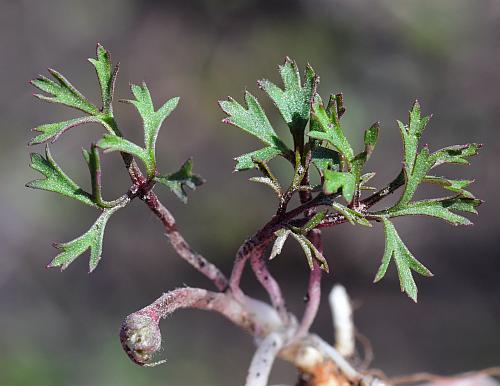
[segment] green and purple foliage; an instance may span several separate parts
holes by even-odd
[[[52,157],[47,143],[44,154],[32,153],[30,166],[44,177],[28,183],[28,187],[55,192],[93,207],[99,211],[97,219],[87,232],[71,241],[54,245],[60,252],[48,265],[65,269],[83,253],[90,249],[89,271],[94,271],[101,258],[106,224],[111,216],[137,198],[143,201],[162,223],[173,247],[180,256],[212,281],[220,292],[209,294],[204,290],[178,291],[183,300],[172,306],[159,300],[141,311],[140,315],[155,325],[160,317],[179,307],[209,308],[199,299],[211,301],[211,309],[222,313],[237,324],[245,324],[233,313],[229,315],[224,307],[243,307],[247,304],[239,285],[244,266],[249,260],[258,280],[268,292],[273,305],[285,325],[290,322],[278,284],[268,272],[263,254],[267,247],[274,242],[269,259],[277,258],[289,236],[296,240],[303,251],[311,271],[310,288],[320,284],[321,271],[329,272],[329,262],[321,244],[321,230],[346,223],[371,227],[374,222],[383,225],[385,233],[385,251],[374,281],[378,282],[384,277],[392,261],[396,266],[402,291],[417,302],[417,288],[412,272],[431,277],[431,271],[418,261],[406,246],[392,221],[397,217],[424,215],[441,219],[453,225],[469,225],[473,223],[462,213],[475,213],[481,201],[466,189],[473,181],[449,179],[436,172],[437,167],[449,164],[467,164],[481,146],[477,144],[456,145],[433,151],[419,143],[430,118],[422,115],[420,104],[416,101],[411,108],[407,123],[397,121],[403,144],[403,168],[393,181],[378,190],[367,185],[376,172],[365,169],[381,132],[379,122],[372,124],[364,133],[364,148],[358,152],[348,141],[342,121],[345,110],[343,94],[333,94],[323,100],[318,92],[319,78],[309,65],[302,80],[296,63],[289,58],[278,68],[284,85],[278,86],[267,80],[258,81],[258,85],[273,102],[289,129],[293,142],[292,148],[286,145],[289,141],[279,137],[257,98],[246,90],[243,105],[231,97],[218,103],[227,116],[222,122],[238,127],[262,141],[265,147],[237,157],[235,171],[253,170],[260,174],[249,179],[267,185],[276,193],[278,204],[272,219],[246,241],[237,253],[231,278],[227,278],[220,270],[189,246],[177,229],[174,218],[153,192],[157,186],[167,187],[183,202],[187,202],[186,188],[193,190],[205,181],[193,172],[192,159],[187,160],[177,171],[165,174],[160,172],[156,160],[155,147],[160,127],[177,106],[179,98],[173,98],[155,108],[147,84],[131,85],[132,99],[121,101],[133,105],[142,119],[145,143],[137,144],[124,138],[116,123],[113,111],[114,88],[119,66],[113,66],[109,52],[98,44],[96,59],[88,59],[96,70],[101,92],[101,106],[94,105],[57,71],[49,70],[54,80],[40,76],[31,83],[45,94],[35,94],[39,99],[65,105],[78,111],[80,116],[66,121],[43,124],[33,129],[39,134],[30,141],[30,145],[55,142],[63,134],[86,123],[98,123],[105,129],[102,138],[82,154],[90,172],[92,191],[87,193],[67,175]],[[110,152],[120,152],[131,180],[123,195],[108,202],[102,196],[100,156]],[[122,342],[129,356],[136,362],[144,365],[152,353],[142,356],[136,342],[138,330],[127,326],[122,329]],[[292,181],[279,181],[272,170],[272,159],[281,157],[288,161],[293,171]],[[419,200],[413,197],[421,184],[434,184],[448,192],[441,197]],[[319,305],[319,293],[308,305],[298,331],[307,333]],[[373,206],[400,188],[402,192],[395,205],[372,211]],[[301,203],[292,209],[287,208],[297,194]],[[254,326],[256,336],[263,332]],[[154,352],[160,347],[156,338]]]

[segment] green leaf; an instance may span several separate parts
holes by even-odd
[[[314,70],[309,66],[306,68],[304,85],[302,85],[298,68],[296,62],[287,57],[284,64],[278,67],[283,83],[284,89],[282,89],[268,80],[262,80],[258,82],[259,86],[267,93],[277,107],[292,133],[303,135],[305,127],[309,119],[311,102],[317,86],[319,79],[315,74]]]
[[[450,146],[437,151],[433,154],[433,158],[434,162],[432,167],[436,167],[442,164],[448,163],[455,164],[464,164],[468,166],[469,162],[467,158],[477,155],[479,150],[482,146],[481,144],[471,143],[472,144],[458,145]]]
[[[383,213],[394,217],[410,215],[424,215],[442,219],[453,225],[472,225],[472,222],[468,219],[462,216],[452,212],[452,210],[467,211],[465,212],[477,213],[475,208],[481,204],[480,200],[458,196],[452,197],[418,201],[410,203],[401,209],[391,209]]]
[[[247,106],[247,110],[235,100],[229,96],[227,101],[219,101],[219,104],[222,110],[229,116],[222,121],[224,122],[236,126],[253,135],[268,145],[275,147],[279,147],[280,141],[270,123],[263,109],[255,97],[247,91],[245,91],[245,99]]]
[[[224,123],[231,124],[242,129],[258,138],[269,147],[249,153],[236,158],[237,164],[235,170],[237,171],[249,169],[256,167],[252,158],[255,158],[265,162],[268,161],[278,155],[286,156],[291,152],[282,141],[277,136],[260,104],[255,97],[246,91],[245,93],[246,109],[236,101],[230,97],[225,101],[219,101],[219,105],[228,116],[223,121]]]
[[[423,179],[422,182],[434,184],[440,186],[445,189],[456,193],[464,197],[470,198],[474,198],[474,195],[466,190],[464,189],[475,181],[473,180],[458,180],[448,179],[444,177],[426,175]]]
[[[376,145],[378,139],[380,127],[379,122],[375,122],[370,128],[365,131],[364,135],[364,139],[366,158],[368,159],[371,155]]]
[[[330,170],[325,170],[324,173],[325,182],[324,180],[323,190],[325,194],[329,195],[335,193],[340,189],[342,189],[342,194],[348,203],[351,201],[353,197],[356,185],[356,181],[355,176],[351,173],[345,172],[341,172]]]
[[[311,231],[317,227],[325,217],[326,216],[326,212],[317,212],[300,230],[302,234],[306,235]]]
[[[329,271],[328,263],[322,253],[315,247],[311,241],[307,239],[307,237],[301,234],[298,234],[294,232],[289,233],[294,237],[299,244],[303,250],[310,268],[312,270],[314,266],[313,262],[315,258],[319,263],[321,269],[328,273]]]
[[[153,177],[156,170],[156,165],[154,159],[151,159],[149,154],[146,150],[132,142],[122,137],[112,134],[106,134],[95,144],[107,152],[114,151],[118,151],[130,154],[138,158],[143,162],[146,167],[148,177]]]
[[[64,133],[68,130],[79,125],[87,123],[102,123],[102,120],[100,118],[93,116],[87,116],[83,117],[72,119],[65,121],[55,123],[43,124],[31,130],[42,133],[38,135],[29,142],[29,145],[33,145],[42,143],[46,142],[50,140],[53,143]]]
[[[416,302],[418,290],[412,274],[412,270],[424,276],[433,276],[431,272],[414,257],[400,238],[393,224],[387,218],[383,217],[385,236],[385,251],[383,256],[381,265],[373,282],[379,282],[385,275],[390,261],[394,258],[398,272],[399,279],[402,292],[406,292],[411,299]]]
[[[186,187],[194,190],[205,182],[201,177],[197,175],[192,173],[193,163],[192,159],[188,159],[181,167],[178,171],[167,176],[156,176],[154,180],[168,187],[183,203],[187,203],[187,194],[185,190]]]
[[[55,103],[59,103],[82,111],[90,115],[65,121],[41,125],[32,130],[42,133],[30,141],[30,145],[42,143],[50,140],[54,142],[65,132],[71,128],[86,123],[99,123],[103,125],[108,132],[113,133],[117,130],[113,125],[112,106],[111,107],[114,89],[114,84],[118,70],[118,65],[112,70],[109,52],[104,49],[101,45],[97,45],[97,59],[89,59],[95,68],[100,84],[103,107],[100,110],[78,91],[65,77],[55,70],[49,69],[50,74],[55,78],[55,81],[42,76],[31,81],[32,85],[49,95],[35,94],[40,99]]]
[[[429,152],[428,148],[424,147],[416,157],[413,166],[409,172],[405,165],[405,174],[406,182],[405,186],[404,191],[398,202],[395,206],[397,208],[403,207],[410,202],[416,192],[417,188],[432,166],[433,164],[433,159]]]
[[[259,160],[263,162],[267,162],[279,155],[282,155],[283,153],[280,149],[273,147],[268,147],[249,153],[243,155],[235,158],[236,162],[235,171],[239,171],[251,169],[257,167],[255,160]]]
[[[340,160],[338,152],[328,148],[320,146],[315,146],[312,151],[311,157],[311,161],[322,174],[325,169],[330,169],[338,171],[340,168]]]
[[[161,107],[156,112],[155,110],[149,90],[144,82],[142,85],[131,85],[131,90],[136,100],[125,100],[124,102],[130,103],[134,105],[138,111],[143,121],[144,133],[144,138],[145,148],[148,153],[151,160],[155,160],[155,145],[158,133],[163,122],[177,106],[179,98],[175,97],[169,100]]]
[[[130,154],[139,158],[145,165],[148,178],[154,177],[156,170],[155,145],[158,133],[162,123],[167,116],[174,110],[178,103],[179,98],[173,98],[166,102],[159,110],[155,111],[150,93],[145,83],[140,86],[136,85],[131,85],[131,90],[136,100],[125,100],[124,102],[130,103],[134,105],[138,111],[143,121],[145,149],[127,140],[120,136],[112,134],[105,135],[96,145],[108,151],[120,151]]]
[[[332,208],[343,215],[350,223],[352,225],[358,224],[363,226],[372,227],[372,224],[365,218],[363,214],[336,202],[332,203]]]
[[[87,59],[95,67],[96,73],[100,84],[102,105],[102,112],[106,115],[112,115],[112,102],[114,91],[115,82],[119,69],[118,65],[113,68],[111,61],[111,55],[101,44],[97,44],[96,53],[96,59],[92,58]]]
[[[52,69],[48,69],[49,73],[55,78],[56,82],[40,75],[39,77],[31,81],[31,84],[40,90],[45,92],[49,95],[35,94],[36,97],[43,100],[54,103],[58,103],[77,109],[92,115],[97,115],[99,112],[98,108],[88,101],[65,77],[58,72]]]
[[[85,150],[87,149],[82,149],[83,155],[89,169],[90,174],[91,178],[92,192],[92,199],[99,207],[104,208],[108,208],[115,205],[102,199],[102,190],[101,179],[102,173],[101,168],[100,157],[99,152],[96,145],[92,143],[90,151]]]
[[[270,255],[269,260],[270,260],[274,259],[277,255],[281,254],[282,249],[285,242],[290,234],[292,233],[291,230],[284,228],[281,229],[275,232],[276,237],[277,236]]]
[[[97,266],[101,258],[103,239],[105,227],[111,215],[128,203],[128,199],[124,199],[121,203],[111,208],[104,210],[90,229],[83,235],[71,241],[64,243],[55,243],[54,246],[61,251],[49,264],[48,267],[61,267],[62,270],[66,269],[75,259],[90,248],[89,272],[92,272]]]
[[[52,157],[48,146],[46,146],[45,155],[45,159],[42,154],[34,153],[31,154],[31,163],[30,167],[44,175],[45,179],[40,179],[29,182],[26,186],[32,188],[55,192],[79,201],[91,206],[97,206],[93,201],[91,195],[83,190],[63,172],[61,168],[56,163]]]
[[[349,161],[354,157],[354,152],[343,132],[335,113],[329,114],[325,108],[319,95],[316,95],[312,107],[311,120],[311,124],[314,129],[308,133],[309,137],[321,140],[326,140],[332,145]]]
[[[403,140],[404,148],[404,165],[406,173],[409,177],[411,175],[414,167],[418,147],[418,143],[425,128],[431,117],[429,116],[421,117],[421,109],[418,101],[415,101],[409,113],[409,124],[405,126],[402,122],[398,121],[399,126]]]

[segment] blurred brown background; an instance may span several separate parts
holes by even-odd
[[[375,181],[379,187],[396,175],[401,166],[401,146],[395,119],[405,119],[413,99],[419,98],[425,113],[435,113],[424,139],[435,149],[445,145],[475,141],[487,145],[469,168],[450,167],[445,173],[478,179],[472,190],[486,201],[474,227],[457,228],[426,218],[397,221],[397,227],[413,252],[436,274],[434,279],[417,278],[420,290],[418,306],[399,292],[396,272],[392,269],[381,284],[371,284],[383,251],[382,228],[360,229],[345,225],[325,232],[326,253],[333,271],[323,282],[326,293],[336,281],[346,285],[357,307],[355,317],[359,330],[371,339],[376,355],[373,365],[392,375],[425,370],[445,374],[500,364],[500,279],[498,201],[500,90],[500,1],[431,0],[419,1],[303,0],[273,1],[257,0],[137,1],[0,0],[1,87],[0,206],[0,386],[225,385],[242,385],[253,349],[252,340],[218,316],[196,311],[180,312],[162,323],[167,364],[153,369],[139,368],[126,358],[118,342],[118,328],[124,316],[157,298],[162,292],[185,284],[210,287],[209,283],[173,254],[156,219],[138,201],[111,219],[104,242],[104,258],[95,273],[87,275],[87,256],[82,257],[64,273],[43,268],[55,253],[51,241],[67,241],[84,232],[96,217],[95,211],[50,193],[29,191],[22,186],[36,175],[28,166],[30,127],[72,116],[67,110],[35,101],[27,81],[51,66],[61,71],[95,101],[98,89],[92,67],[84,60],[93,55],[96,42],[101,42],[121,64],[116,97],[128,98],[128,82],[147,81],[157,104],[178,94],[182,101],[160,132],[158,151],[162,171],[170,172],[193,154],[196,170],[209,181],[184,206],[167,190],[156,189],[176,216],[180,227],[194,246],[229,273],[233,256],[241,241],[271,217],[275,203],[270,189],[245,181],[252,173],[233,174],[232,157],[256,148],[257,141],[235,128],[223,125],[216,101],[230,95],[240,99],[245,86],[259,97],[281,133],[287,133],[267,98],[257,89],[255,81],[264,77],[278,81],[276,66],[288,54],[303,67],[309,61],[321,76],[320,93],[344,91],[348,110],[344,122],[348,137],[360,146],[362,129],[379,119],[383,128],[378,148],[368,166],[379,172]],[[291,242],[270,267],[282,281],[291,309],[300,313],[307,275],[305,261]],[[81,161],[80,148],[99,138],[100,127],[81,127],[64,136],[53,149],[53,154],[82,185],[88,186],[87,172]],[[104,157],[105,195],[111,199],[129,187],[117,154]],[[131,106],[117,104],[116,111],[122,130],[133,139],[141,140],[139,121]],[[313,328],[327,339],[332,337],[330,313],[325,303]],[[272,380],[281,383],[295,379],[294,369],[279,363]],[[243,285],[252,294],[263,296],[249,273]]]

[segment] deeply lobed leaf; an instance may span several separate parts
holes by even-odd
[[[384,230],[385,234],[385,251],[383,256],[381,265],[373,282],[379,282],[385,275],[390,262],[394,258],[397,269],[401,287],[401,291],[406,293],[413,301],[417,301],[418,290],[412,274],[412,270],[424,276],[432,276],[431,272],[413,256],[399,236],[393,224],[387,218],[383,217]]]
[[[29,142],[29,145],[32,145],[44,143],[50,141],[53,143],[64,133],[68,130],[74,127],[87,123],[102,123],[102,120],[100,118],[93,116],[86,116],[83,117],[72,119],[65,121],[40,125],[32,130],[41,133],[34,138]]]
[[[61,267],[62,270],[66,269],[76,258],[83,254],[86,250],[90,249],[89,272],[92,272],[97,266],[101,258],[104,233],[106,225],[110,217],[119,209],[126,205],[127,200],[123,200],[120,204],[108,209],[105,209],[88,231],[81,236],[71,241],[64,243],[57,243],[53,246],[62,251],[49,263],[48,267]]]
[[[424,215],[442,219],[453,225],[472,225],[472,222],[466,218],[453,212],[453,210],[458,211],[463,211],[471,213],[476,213],[478,212],[474,209],[481,204],[481,201],[476,199],[461,196],[451,197],[418,201],[410,203],[404,207],[399,209],[391,209],[385,212],[392,217],[395,217],[409,215]]]
[[[88,58],[89,62],[94,66],[100,84],[102,105],[102,112],[106,115],[112,115],[113,112],[112,105],[115,83],[119,68],[118,64],[113,68],[111,61],[111,55],[101,44],[97,44],[96,53],[96,58]]]
[[[329,113],[324,106],[320,96],[316,94],[312,106],[311,121],[311,125],[314,129],[308,133],[309,137],[322,141],[325,140],[331,144],[338,152],[344,156],[347,161],[350,161],[354,156],[354,152],[345,135],[340,125],[340,123],[335,113]]]
[[[46,146],[45,153],[45,158],[43,155],[36,153],[31,153],[31,162],[30,167],[44,175],[45,179],[40,179],[29,182],[26,186],[31,188],[51,191],[66,196],[84,203],[90,206],[96,206],[91,195],[79,187],[74,181],[70,179],[56,163],[51,154],[48,146]]]
[[[150,92],[146,84],[142,83],[141,85],[131,85],[131,91],[135,98],[134,100],[125,100],[124,102],[130,103],[134,105],[142,118],[144,130],[144,142],[146,151],[151,154],[150,155],[151,160],[155,158],[155,145],[158,133],[163,122],[176,107],[179,101],[178,97],[172,98],[166,102],[156,111],[155,111]]]
[[[263,109],[255,97],[247,91],[245,93],[246,109],[236,101],[230,97],[225,101],[219,101],[219,105],[228,116],[223,122],[240,128],[264,142],[268,146],[264,148],[235,158],[237,162],[235,170],[239,171],[253,168],[256,166],[252,159],[257,159],[266,162],[279,155],[286,156],[290,151],[283,142],[279,139],[271,125]]]
[[[168,187],[183,203],[187,203],[187,194],[185,189],[188,188],[194,190],[206,181],[198,175],[192,173],[193,165],[192,159],[188,159],[181,167],[178,171],[167,176],[156,176],[154,180]]]
[[[80,110],[89,114],[90,115],[97,115],[100,111],[82,95],[64,76],[55,70],[49,68],[49,73],[55,78],[56,82],[49,79],[41,75],[37,78],[31,81],[31,84],[40,90],[45,92],[49,95],[35,94],[38,98],[49,102],[58,103]]]
[[[355,176],[351,173],[347,172],[340,172],[332,170],[325,170],[324,173],[325,181],[323,186],[323,190],[325,194],[331,194],[335,193],[341,189],[343,195],[347,202],[350,202],[352,199],[355,191],[356,185],[356,180]]]
[[[296,62],[287,57],[284,64],[278,67],[283,83],[284,89],[282,89],[268,80],[262,80],[258,82],[259,86],[267,93],[277,107],[292,133],[296,133],[303,136],[305,127],[309,119],[311,102],[315,92],[319,80],[314,71],[310,66],[306,67],[304,84],[302,85],[298,68]]]

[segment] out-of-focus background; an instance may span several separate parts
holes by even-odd
[[[326,293],[336,281],[346,285],[356,306],[355,319],[358,329],[371,340],[375,354],[373,365],[391,375],[422,371],[453,373],[500,364],[499,154],[500,150],[500,1],[420,0],[301,0],[275,1],[254,0],[138,1],[0,0],[0,118],[0,386],[228,385],[242,384],[253,349],[252,340],[219,316],[197,311],[180,312],[162,323],[167,364],[153,369],[140,368],[129,361],[119,346],[118,332],[122,317],[154,300],[162,292],[182,285],[211,286],[172,252],[156,219],[137,201],[109,222],[102,261],[95,273],[87,275],[87,256],[82,257],[63,273],[44,267],[55,254],[51,241],[67,241],[83,233],[96,217],[95,211],[53,194],[25,189],[23,184],[37,176],[28,166],[30,149],[26,147],[31,127],[73,116],[68,110],[34,100],[28,80],[52,67],[60,70],[86,94],[97,100],[98,88],[92,67],[84,60],[92,55],[99,40],[121,64],[116,98],[129,98],[128,82],[148,82],[156,104],[178,94],[182,102],[161,129],[157,151],[162,171],[171,172],[190,156],[194,156],[196,170],[208,180],[185,207],[167,190],[156,189],[177,218],[180,228],[195,247],[228,272],[239,244],[272,216],[276,204],[270,190],[246,180],[252,173],[233,174],[233,157],[257,148],[257,141],[235,128],[219,123],[223,115],[215,102],[230,94],[240,100],[245,87],[259,97],[280,134],[287,132],[268,99],[257,89],[256,79],[279,80],[276,68],[286,55],[296,59],[303,70],[308,61],[321,76],[320,93],[344,92],[347,108],[344,122],[348,137],[359,146],[363,129],[379,119],[382,129],[379,147],[367,167],[379,171],[374,183],[381,187],[401,169],[401,146],[395,119],[405,120],[412,101],[418,97],[425,113],[435,114],[423,139],[433,148],[470,141],[485,143],[483,151],[468,168],[449,167],[446,173],[478,179],[472,190],[486,201],[474,227],[456,228],[424,217],[395,223],[410,248],[436,275],[431,279],[417,278],[420,290],[418,306],[399,292],[397,276],[393,268],[380,284],[371,284],[383,251],[383,233],[380,225],[368,230],[346,225],[325,231],[326,251],[333,272],[322,283]],[[308,274],[304,260],[292,242],[270,266],[281,281],[291,309],[300,314]],[[79,183],[89,186],[79,149],[100,137],[100,127],[80,127],[67,134],[53,148],[53,155]],[[128,181],[117,154],[104,157],[105,196],[111,198],[127,190]],[[122,130],[133,139],[141,140],[139,121],[132,107],[118,103],[115,108]],[[332,340],[331,320],[325,301],[313,330]],[[293,382],[296,373],[288,365],[279,363],[272,375],[275,383]],[[264,296],[248,272],[244,281],[245,289],[256,296]]]

